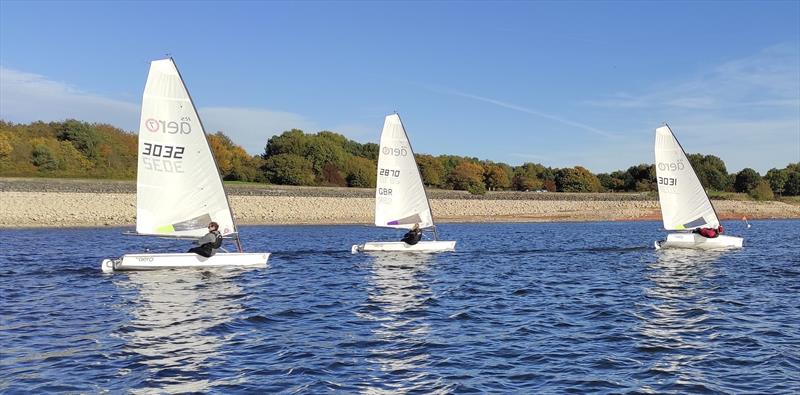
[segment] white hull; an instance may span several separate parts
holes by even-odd
[[[743,238],[731,236],[721,235],[715,238],[707,238],[695,233],[672,233],[667,236],[666,240],[655,242],[655,249],[670,248],[680,248],[701,249],[705,250],[710,249],[742,248],[743,242]]]
[[[116,271],[147,270],[153,270],[183,268],[205,268],[228,267],[265,267],[270,254],[266,253],[218,253],[209,258],[192,253],[169,253],[167,254],[127,254],[116,260],[106,259],[102,262],[102,271],[108,273]]]
[[[421,241],[414,245],[410,245],[404,242],[369,242],[359,245],[353,245],[351,249],[351,253],[364,252],[384,251],[399,252],[435,252],[454,251],[455,247],[456,241]]]

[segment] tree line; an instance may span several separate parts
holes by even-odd
[[[262,154],[250,155],[221,131],[207,136],[223,179],[289,185],[356,187],[374,187],[379,147],[376,143],[359,143],[333,132],[327,131],[311,134],[293,128],[269,139]],[[136,135],[109,125],[70,120],[60,122],[16,124],[0,120],[0,176],[73,177],[135,179],[138,144]],[[569,192],[656,192],[654,164],[634,165],[625,170],[596,174],[583,167],[553,168],[537,163],[526,163],[516,166],[465,156],[415,154],[423,182],[429,187],[469,191],[474,194],[482,194],[489,190]],[[702,184],[709,190],[747,193],[757,199],[772,199],[776,196],[800,196],[800,163],[792,163],[782,169],[772,168],[763,176],[753,169],[746,168],[737,173],[728,173],[724,161],[713,155],[689,154],[688,158]]]

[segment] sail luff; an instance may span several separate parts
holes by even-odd
[[[696,172],[693,168],[691,161],[688,160],[688,157],[680,142],[675,136],[668,124],[665,124],[675,142],[676,142],[681,151],[682,155],[686,158],[687,165],[694,177],[701,186],[702,188],[702,183],[700,183],[699,179]],[[718,226],[719,221],[719,217],[711,200],[707,193],[705,188],[703,186],[702,190],[705,197],[713,212],[714,219]]]
[[[214,164],[214,166],[217,170],[217,178],[221,189],[223,190],[229,213],[232,220],[232,232],[235,236],[235,241],[238,252],[243,252],[243,249],[236,224],[234,215],[230,204],[230,200],[224,185],[217,161],[210,147],[206,130],[203,123],[190,92],[186,86],[185,82],[176,63],[172,57],[168,58],[173,64],[184,87],[189,98],[189,102],[192,106],[206,143],[207,148]]]
[[[427,203],[427,207],[429,215],[431,219],[431,226],[435,228],[435,224],[434,217],[432,213],[432,208],[430,204],[430,200],[427,192],[427,188],[425,188],[423,179],[417,163],[413,148],[404,125],[401,118],[399,114],[395,113],[399,121],[409,147],[409,149],[411,156],[414,160],[415,167],[420,181],[422,184],[422,189],[425,195],[425,199]],[[435,236],[435,239],[438,239],[438,236]]]

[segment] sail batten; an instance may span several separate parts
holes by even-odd
[[[143,97],[138,143],[137,200],[137,217],[136,232],[142,234],[183,237],[199,237],[207,233],[208,222],[214,221],[220,224],[219,230],[223,235],[237,232],[227,198],[201,122],[182,79],[172,59],[152,61]]]
[[[434,226],[431,209],[414,156],[407,135],[398,114],[391,114],[386,117],[380,141],[377,175],[375,213],[375,226],[410,229],[417,223],[422,229]]]
[[[692,167],[683,149],[668,126],[656,128],[655,151],[656,181],[658,186],[659,198],[664,228],[668,230],[688,230],[703,227],[718,228],[719,221],[714,209],[704,189]]]

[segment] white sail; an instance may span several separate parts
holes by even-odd
[[[207,233],[207,224],[212,221],[219,223],[219,230],[223,235],[236,232],[227,197],[201,122],[181,77],[172,59],[152,61],[143,97],[138,144],[137,203],[137,233],[154,235],[200,237]]]
[[[393,114],[385,117],[385,122],[381,136],[376,190],[375,225],[379,226],[410,229],[417,223],[423,229],[434,225],[431,211],[428,200],[409,140],[401,122],[399,115]]]
[[[687,230],[702,227],[718,228],[719,221],[714,209],[705,191],[691,165],[684,151],[668,126],[656,128],[655,149],[656,181],[658,186],[659,198],[665,230]]]

